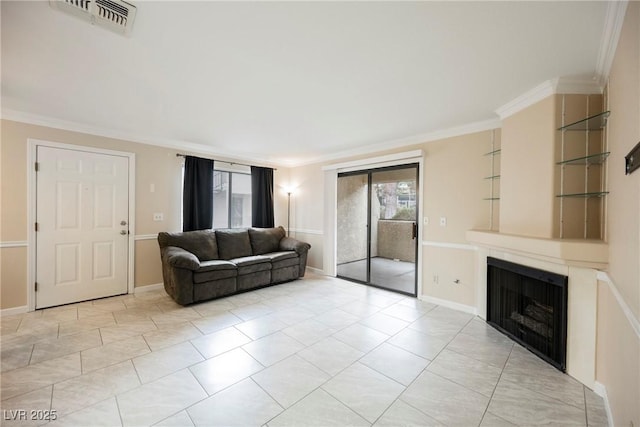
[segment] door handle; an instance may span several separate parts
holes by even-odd
[[[127,225],[127,222],[124,220],[123,219],[120,223],[121,226],[123,226]]]
[[[127,235],[128,233],[128,231],[126,230],[121,230],[120,233],[122,235]]]
[[[417,232],[418,230],[417,223],[413,222],[415,223],[412,223],[412,240],[415,240],[417,237]]]

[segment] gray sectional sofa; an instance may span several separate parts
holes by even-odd
[[[261,287],[293,280],[304,276],[310,244],[286,236],[284,227],[270,228],[224,229],[169,233],[161,232],[158,236],[162,263],[164,286],[167,293],[179,304],[185,305]]]

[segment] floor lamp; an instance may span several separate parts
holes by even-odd
[[[288,198],[288,205],[287,224],[287,235],[289,238],[290,232],[290,214],[291,196],[292,192],[290,191],[287,192]]]

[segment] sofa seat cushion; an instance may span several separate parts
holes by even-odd
[[[267,257],[273,262],[281,261],[287,259],[297,259],[298,257],[297,253],[293,251],[281,251],[277,252],[273,252],[265,254],[263,256]]]
[[[199,272],[218,270],[236,270],[236,264],[229,261],[221,260],[211,260],[202,262],[201,261],[198,271]]]
[[[294,266],[299,264],[299,258],[296,252],[292,251],[282,251],[270,253],[264,255],[271,259],[272,265],[272,269],[277,269],[289,267]]]
[[[271,270],[272,267],[270,259],[268,257],[260,255],[255,255],[257,256],[252,256],[236,258],[229,260],[237,266],[238,271],[238,275],[243,275],[262,271],[266,271]]]
[[[222,269],[203,271],[200,270],[193,273],[193,283],[198,284],[218,280],[233,278],[237,277],[238,273],[237,269],[236,268],[232,269]]]

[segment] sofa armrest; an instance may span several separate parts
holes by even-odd
[[[281,239],[279,246],[280,246],[280,250],[285,251],[295,251],[299,255],[306,254],[309,250],[311,248],[310,244],[298,240],[290,237],[285,237]]]
[[[166,261],[169,265],[173,267],[182,268],[194,271],[200,269],[200,262],[196,256],[192,253],[185,250],[181,248],[173,246],[168,246],[163,249],[163,255]]]

